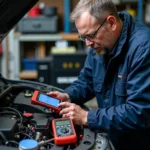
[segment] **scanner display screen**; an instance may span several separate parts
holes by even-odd
[[[58,104],[60,103],[60,100],[57,99],[44,94],[39,94],[38,101],[45,103],[45,104],[53,106],[58,108]]]

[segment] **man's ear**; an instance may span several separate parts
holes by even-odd
[[[116,29],[116,18],[113,16],[108,16],[107,20],[110,26],[112,31],[115,31]]]

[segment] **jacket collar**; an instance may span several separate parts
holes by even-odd
[[[113,56],[115,57],[119,56],[124,49],[123,47],[126,46],[127,41],[128,37],[128,36],[130,33],[131,23],[132,25],[133,20],[132,16],[125,12],[120,12],[119,15],[123,23],[123,24],[120,36],[118,39],[117,43],[116,43],[114,48],[112,50],[111,54],[115,55]]]

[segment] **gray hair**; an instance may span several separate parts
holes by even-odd
[[[117,20],[119,20],[119,18],[115,4],[111,1],[113,0],[80,0],[76,6],[71,14],[70,19],[73,22],[75,22],[80,16],[83,12],[88,11],[91,15],[95,17],[98,22],[101,18],[103,18],[106,12],[107,13],[108,13],[116,17]]]

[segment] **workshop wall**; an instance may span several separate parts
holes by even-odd
[[[31,80],[45,83],[60,87],[58,83],[54,82],[55,78],[49,78],[52,76],[51,72],[55,72],[55,76],[57,81],[61,82],[60,88],[63,88],[71,83],[75,77],[72,77],[69,72],[74,71],[74,74],[76,74],[82,66],[85,58],[83,55],[87,54],[88,50],[83,42],[79,41],[78,36],[76,29],[72,25],[68,32],[65,27],[68,26],[69,22],[70,21],[65,18],[70,15],[65,13],[71,12],[76,4],[78,3],[78,0],[40,0],[34,7],[53,6],[57,8],[58,23],[57,24],[58,26],[56,32],[39,32],[40,30],[37,33],[32,31],[31,33],[21,31],[19,27],[19,22],[17,25],[7,37],[7,42],[2,42],[7,44],[7,46],[2,47],[4,53],[1,57],[3,68],[1,71],[3,75],[7,78],[12,79],[16,79]],[[150,24],[150,0],[113,0],[117,7],[118,11],[127,11],[138,21],[144,23],[148,25]],[[71,53],[71,57],[75,57],[74,61],[66,61],[66,58],[62,56],[62,61],[59,67],[64,72],[58,72],[52,71],[51,67],[54,65],[52,57],[57,50],[58,53],[58,47],[66,47],[61,49],[60,53],[64,52]],[[81,53],[82,51],[82,61],[76,60],[81,57],[76,57],[75,53]],[[88,106],[96,107],[96,101],[92,101],[92,103],[88,103]],[[49,69],[44,71],[39,69],[43,68],[37,66],[44,66]],[[31,21],[31,18],[27,18],[27,21]],[[15,66],[16,68],[15,70],[10,66]],[[57,78],[58,75],[61,75],[61,77]],[[55,66],[53,69],[59,68]],[[13,56],[15,57],[8,57]]]

